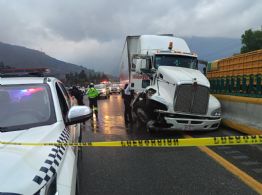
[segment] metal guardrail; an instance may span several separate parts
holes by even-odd
[[[221,94],[250,97],[261,98],[262,96],[262,77],[261,73],[256,75],[252,75],[232,76],[228,76],[215,78],[211,78],[209,79],[210,83],[210,93]]]

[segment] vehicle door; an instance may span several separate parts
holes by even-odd
[[[151,70],[151,60],[149,56],[145,55],[134,55],[132,61],[131,72],[130,76],[131,80],[131,86],[132,90],[137,91],[135,92],[140,92],[144,91],[145,88],[150,85],[150,77],[141,70]]]
[[[69,110],[71,106],[70,98],[68,93],[65,88],[61,82],[57,82],[56,84],[56,88],[58,96],[61,109],[63,116],[64,121],[66,124],[67,115]],[[70,136],[69,141],[72,142],[78,142],[80,138],[80,124],[76,124],[72,125],[69,125],[65,127],[68,128],[70,132]],[[75,153],[76,155],[77,153],[78,147],[74,147],[72,148]]]

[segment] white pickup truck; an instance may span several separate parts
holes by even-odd
[[[68,94],[63,85],[59,80],[49,77],[28,77],[24,75],[19,77],[2,74],[0,78],[0,142],[19,142],[28,143],[59,142],[63,143],[70,142],[78,142],[80,139],[80,123],[90,118],[92,115],[90,108],[85,106],[75,106],[71,107]],[[78,147],[52,146],[36,146],[10,145],[0,144],[0,194],[28,194],[47,195],[52,194],[74,195],[78,191],[77,184],[78,179],[77,174]]]

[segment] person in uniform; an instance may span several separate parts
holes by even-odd
[[[124,102],[125,108],[124,117],[126,125],[128,123],[132,123],[132,119],[131,106],[132,97],[132,93],[131,89],[130,84],[125,84],[124,91]]]
[[[94,89],[94,84],[92,83],[90,83],[89,88],[87,92],[87,95],[89,99],[89,106],[95,113],[97,119],[98,116],[98,110],[97,101],[99,93],[95,87]]]

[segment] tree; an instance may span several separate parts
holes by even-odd
[[[0,68],[5,68],[5,66],[3,62],[1,60],[0,64]]]
[[[103,72],[100,78],[100,81],[108,81],[109,80],[107,74],[106,76]]]
[[[242,44],[241,53],[244,53],[260,49],[262,49],[262,30],[259,30],[253,31],[250,29],[248,30],[246,30],[244,34],[243,33],[241,37],[242,39]]]
[[[4,64],[5,63],[1,61],[0,64],[0,68],[6,69],[10,69],[11,67]]]
[[[81,70],[80,74],[79,72],[79,79],[83,81],[86,81],[87,80],[87,76],[84,70]]]
[[[77,72],[73,73],[71,72],[65,75],[65,82],[67,86],[79,85],[80,86],[86,86],[91,82],[96,83],[100,83],[102,81],[108,81],[108,76],[106,74],[98,72],[89,72],[87,75],[86,73],[83,69],[80,73]]]

